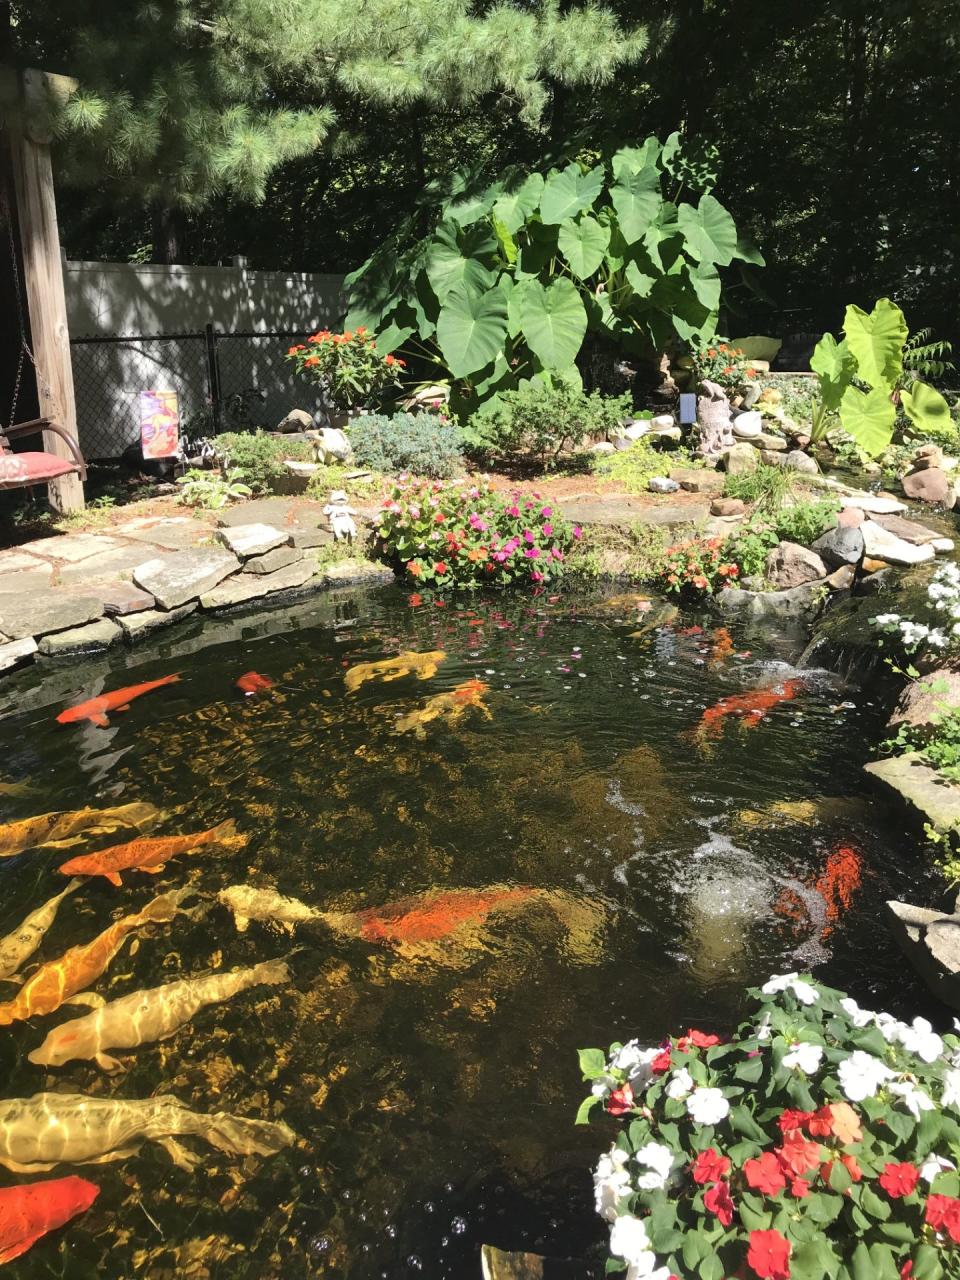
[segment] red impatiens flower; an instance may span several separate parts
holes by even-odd
[[[727,1227],[732,1223],[734,1205],[729,1192],[729,1184],[724,1181],[719,1181],[704,1194],[704,1202],[705,1208],[716,1215],[722,1226]]]
[[[694,1181],[700,1185],[717,1182],[728,1174],[731,1166],[729,1158],[717,1152],[715,1148],[711,1147],[697,1154],[692,1166],[692,1176]]]
[[[936,1231],[941,1232],[946,1231],[954,1243],[960,1243],[960,1200],[944,1195],[932,1194],[928,1197],[925,1209],[925,1221]]]
[[[412,607],[418,607],[422,605],[423,599],[419,593],[412,593],[408,598],[408,604]]]
[[[898,1199],[913,1193],[919,1178],[919,1171],[914,1165],[908,1162],[886,1164],[879,1178],[880,1186],[893,1198]]]
[[[789,1241],[776,1229],[756,1230],[750,1232],[747,1261],[753,1272],[764,1280],[789,1280],[790,1274],[789,1260],[791,1248]]]
[[[670,1070],[672,1064],[671,1053],[671,1048],[668,1046],[661,1050],[651,1062],[650,1067],[652,1073],[656,1075],[663,1074]]]
[[[833,1130],[833,1115],[827,1105],[809,1115],[807,1122],[808,1131],[812,1137],[829,1137]]]
[[[805,1140],[798,1135],[790,1135],[780,1148],[775,1149],[775,1154],[784,1172],[793,1179],[817,1168],[821,1161],[821,1149],[818,1143]]]
[[[792,1195],[797,1198],[804,1198],[808,1196],[810,1191],[809,1182],[802,1178],[797,1178],[792,1180],[790,1190]]]
[[[911,1280],[913,1269],[913,1263],[911,1259],[907,1259],[902,1266],[899,1273],[901,1280]]]
[[[611,1115],[620,1116],[628,1113],[634,1108],[634,1098],[632,1088],[628,1081],[618,1088],[612,1091],[607,1101],[606,1108]]]
[[[438,576],[442,576],[446,574],[448,570],[448,565],[442,561],[437,561],[433,567],[434,571]]]
[[[786,1180],[777,1157],[772,1152],[763,1152],[760,1157],[746,1160],[743,1168],[749,1187],[766,1195],[776,1195],[784,1189]]]
[[[813,1112],[790,1109],[785,1109],[778,1120],[778,1125],[784,1135],[801,1131],[807,1124],[814,1114]]]

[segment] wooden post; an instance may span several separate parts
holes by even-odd
[[[30,70],[23,71],[20,88],[21,113],[10,122],[10,147],[24,269],[24,286],[31,330],[31,347],[35,359],[40,414],[52,419],[77,441],[76,411],[62,264],[51,162],[50,135],[42,126],[44,102],[52,95],[68,95],[77,85],[71,78]],[[84,491],[79,477],[73,473],[51,481],[48,487],[50,505],[63,513],[84,509]],[[69,458],[69,448],[54,433],[43,433],[45,451]]]

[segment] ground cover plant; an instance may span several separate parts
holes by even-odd
[[[626,1273],[628,1280],[717,1280],[735,1276],[747,1280],[931,1280],[960,1275],[960,1123],[960,1038],[938,1035],[922,1017],[909,1024],[860,1007],[843,993],[792,972],[748,993],[755,1010],[729,1040],[694,1028],[647,1049],[636,1041],[580,1051],[581,1071],[592,1087],[578,1114],[578,1123],[615,1117],[623,1124],[614,1144],[599,1160],[594,1176],[596,1210],[610,1224],[608,1274]]]
[[[544,584],[562,576],[570,550],[582,536],[580,528],[565,521],[550,503],[533,494],[518,492],[505,496],[494,491],[488,484],[399,481],[384,502],[379,517],[378,535],[382,551],[413,583],[435,587],[474,587],[487,584],[506,585],[511,583]]]
[[[570,378],[552,377],[502,394],[490,412],[472,415],[465,430],[465,438],[474,451],[512,454],[517,453],[534,455],[545,466],[555,466],[563,450],[576,450],[589,435],[604,438],[618,432],[631,413],[632,398],[629,393],[613,397],[605,396],[598,392],[586,393]]]
[[[313,455],[311,446],[305,442],[287,441],[280,437],[257,431],[224,433],[216,437],[217,454],[226,470],[233,472],[238,480],[247,485],[253,495],[271,492],[274,482],[286,474],[284,460],[312,461]]]
[[[181,487],[177,500],[181,505],[200,507],[214,510],[223,508],[231,502],[252,496],[252,489],[242,481],[239,473],[234,470],[228,470],[223,474],[213,471],[190,469],[175,482]]]
[[[458,426],[440,415],[431,413],[399,413],[391,417],[377,414],[361,415],[350,424],[349,437],[358,465],[383,473],[407,472],[438,479],[448,479],[463,471],[462,434]]]

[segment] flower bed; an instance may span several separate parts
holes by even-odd
[[[860,1009],[852,999],[810,979],[790,973],[749,994],[760,1003],[756,1017],[743,1024],[729,1042],[694,1029],[647,1050],[634,1041],[580,1052],[583,1075],[593,1086],[577,1117],[580,1124],[605,1112],[625,1122],[616,1143],[600,1159],[594,1175],[596,1209],[611,1224],[608,1273],[625,1271],[629,1279],[752,1280],[927,1280],[960,1276],[960,1124],[960,1040],[952,1034],[941,1037],[920,1017],[908,1025],[886,1014]]]
[[[518,581],[541,585],[562,576],[569,550],[581,536],[581,530],[565,521],[549,503],[544,503],[537,494],[517,492],[507,498],[494,492],[487,484],[408,481],[401,479],[384,503],[380,515],[378,534],[384,552],[401,566],[406,575],[416,583],[440,587],[472,587],[491,583],[502,585]]]

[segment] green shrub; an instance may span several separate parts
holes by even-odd
[[[724,487],[725,496],[756,504],[757,508],[769,512],[777,511],[792,492],[797,482],[797,473],[783,466],[761,464],[754,472],[727,476]]]
[[[225,474],[197,469],[190,469],[176,483],[181,487],[177,501],[182,505],[215,509],[221,509],[232,501],[251,496],[251,488],[241,481],[239,473],[235,470],[227,470]]]
[[[459,427],[435,414],[425,413],[399,413],[392,417],[381,415],[362,415],[350,424],[349,436],[357,463],[376,471],[387,473],[407,472],[439,479],[449,479],[463,470],[462,437]]]
[[[839,509],[839,504],[836,499],[827,498],[818,500],[802,500],[790,506],[781,506],[774,519],[774,529],[779,539],[807,546],[836,524],[836,516]]]
[[[347,492],[349,496],[361,499],[382,495],[385,478],[379,473],[348,479],[347,475],[352,475],[351,469],[341,465],[318,465],[310,479],[307,489],[307,496],[313,500],[326,502],[331,491],[339,489]]]
[[[724,551],[727,558],[739,565],[741,577],[763,577],[765,570],[766,556],[777,544],[780,539],[772,527],[764,521],[754,519],[743,525],[725,544]]]
[[[465,437],[474,448],[506,452],[524,452],[533,454],[545,461],[555,462],[563,448],[576,448],[590,435],[606,435],[616,431],[631,412],[631,396],[627,393],[617,397],[605,397],[598,392],[587,394],[566,380],[555,378],[548,384],[531,383],[517,390],[503,393],[496,407],[486,414],[472,416],[465,431]]]
[[[217,452],[225,467],[236,473],[237,478],[249,487],[254,494],[263,494],[272,490],[274,480],[285,474],[284,460],[312,461],[313,451],[309,444],[299,441],[284,441],[283,437],[269,435],[260,430],[253,433],[237,432],[224,433],[216,438]]]

